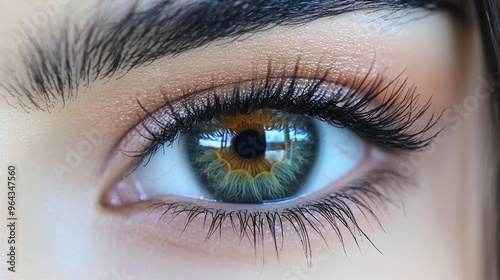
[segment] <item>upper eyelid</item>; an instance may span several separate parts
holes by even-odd
[[[330,101],[343,101],[348,104],[346,109],[338,109],[333,111],[346,110],[347,118],[355,117],[349,113],[368,114],[371,121],[366,132],[362,128],[363,124],[355,130],[369,140],[378,144],[387,149],[391,148],[398,148],[408,150],[416,150],[427,147],[442,129],[429,135],[428,131],[437,124],[439,117],[435,118],[434,114],[418,128],[415,124],[419,121],[430,106],[430,100],[423,105],[413,104],[417,97],[412,86],[408,87],[405,80],[401,82],[400,75],[386,83],[383,78],[375,79],[370,79],[368,74],[350,87],[333,83],[326,83],[325,87],[332,87],[342,92],[343,98],[339,99],[331,98]],[[146,144],[145,150],[120,149],[121,138],[114,146],[124,153],[139,159],[135,166],[137,166],[155,154],[157,150],[164,146],[163,142],[169,142],[167,146],[171,144],[181,131],[175,130],[170,131],[169,124],[165,117],[174,120],[173,126],[178,127],[182,123],[190,122],[175,114],[194,114],[188,108],[194,104],[209,102],[207,98],[220,98],[231,97],[231,90],[242,90],[250,92],[251,99],[259,100],[254,91],[259,91],[259,84],[266,90],[273,85],[268,76],[267,80],[250,82],[246,87],[239,85],[223,89],[216,88],[211,90],[194,93],[196,100],[192,100],[191,95],[173,102],[168,101],[158,110],[150,112],[139,104],[147,115],[132,129],[152,143]],[[308,91],[328,95],[328,89],[318,89],[311,87],[315,85],[322,87],[325,83],[323,79],[306,80],[306,88],[301,91],[301,95],[308,95]],[[393,128],[384,127],[386,134],[390,134],[391,138],[380,139],[376,138],[373,126],[376,120],[382,123],[388,121]],[[278,78],[276,84],[285,81],[299,82],[300,76],[292,78]],[[385,96],[383,103],[374,105],[374,100],[379,96]],[[280,97],[281,101],[277,100],[277,96],[273,98],[279,105],[287,102],[285,97]],[[396,86],[394,91],[387,93],[387,89],[392,85]],[[167,133],[173,134],[174,139],[165,139]],[[339,124],[349,127],[345,122],[338,120]],[[362,109],[355,110],[354,106],[364,107],[371,106]],[[157,142],[159,138],[164,139],[162,143]],[[296,87],[291,91],[296,94]],[[243,97],[246,92],[239,92]],[[196,119],[204,117],[196,115]],[[307,113],[309,112],[291,112],[295,113]],[[190,126],[182,128],[189,130]],[[125,137],[129,136],[130,132],[126,133]],[[401,146],[404,138],[404,148]],[[358,116],[357,120],[362,117]]]
[[[254,1],[244,9],[233,9],[234,1],[206,1],[195,7],[195,11],[187,9],[188,13],[177,13],[181,15],[173,21],[165,16],[165,12],[171,7],[163,1],[147,11],[141,11],[134,1],[126,16],[116,21],[112,28],[105,30],[100,27],[103,23],[99,18],[91,24],[83,24],[84,28],[80,30],[81,36],[69,36],[70,27],[61,32],[49,33],[52,40],[47,44],[35,39],[26,47],[29,51],[24,54],[26,73],[20,73],[19,77],[32,77],[28,80],[18,79],[0,82],[0,87],[4,88],[16,98],[28,97],[28,102],[22,103],[26,109],[31,109],[30,104],[38,109],[43,110],[53,107],[56,100],[68,101],[76,97],[75,89],[82,85],[87,85],[94,80],[108,77],[152,61],[164,56],[179,53],[223,37],[236,36],[251,32],[257,32],[270,25],[289,24],[300,24],[320,18],[366,9],[388,9],[425,8],[429,9],[446,8],[453,10],[461,10],[453,2],[437,0],[424,0],[408,2],[400,0],[387,0],[377,1],[373,0],[359,1],[354,4],[350,1],[310,2],[300,2],[290,13],[282,7],[290,8],[289,0]],[[210,24],[201,24],[211,7],[221,15],[220,9],[228,9],[233,18],[224,18]],[[179,38],[169,35],[171,30],[163,29],[164,25],[172,29],[172,25],[183,28],[173,28],[176,34],[180,34]],[[199,31],[187,40],[185,35],[189,29]],[[151,44],[152,36],[162,38],[157,44]],[[209,27],[205,33],[201,32],[197,25]],[[138,48],[134,46],[150,46],[143,48]],[[259,6],[260,3],[265,3],[265,6]],[[148,29],[152,32],[141,32]],[[266,18],[266,13],[271,13]],[[189,13],[189,18],[184,16]],[[177,24],[172,24],[176,20]]]

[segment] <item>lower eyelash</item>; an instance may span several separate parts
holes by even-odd
[[[210,208],[188,201],[165,202],[161,201],[149,201],[147,207],[142,211],[149,211],[148,216],[156,211],[160,211],[159,223],[168,217],[172,219],[179,218],[183,213],[186,217],[181,235],[187,230],[192,222],[197,218],[204,219],[203,225],[206,232],[205,239],[209,239],[217,234],[223,238],[223,227],[228,224],[242,241],[246,237],[252,244],[256,255],[258,243],[264,249],[265,232],[269,232],[271,240],[278,258],[283,245],[284,235],[283,227],[286,223],[291,224],[302,244],[303,252],[309,265],[313,255],[311,240],[311,232],[319,235],[328,246],[325,238],[329,228],[335,233],[341,244],[344,252],[346,253],[344,237],[341,232],[342,228],[346,229],[359,248],[358,238],[365,238],[380,252],[361,227],[356,216],[362,216],[368,223],[372,220],[383,229],[381,223],[374,210],[381,211],[389,204],[399,207],[404,193],[413,183],[410,179],[390,169],[380,169],[372,171],[362,179],[355,180],[344,187],[339,191],[315,200],[279,210],[265,211],[254,211],[246,209],[238,210],[229,210]],[[361,213],[353,213],[357,210]]]

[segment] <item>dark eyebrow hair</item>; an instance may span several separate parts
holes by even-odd
[[[52,28],[45,38],[32,38],[20,56],[24,65],[21,75],[12,75],[12,70],[7,69],[7,81],[0,81],[0,85],[26,109],[48,110],[54,106],[56,101],[60,100],[64,103],[75,98],[79,87],[88,87],[90,83],[100,79],[108,79],[116,75],[121,75],[132,69],[152,62],[166,56],[173,56],[222,38],[236,38],[280,25],[301,25],[320,18],[333,16],[360,10],[386,10],[397,11],[412,8],[423,8],[429,10],[443,9],[459,11],[459,6],[448,1],[434,0],[334,0],[328,1],[312,0],[306,1],[290,0],[212,0],[190,1],[160,0],[146,9],[141,9],[138,1],[132,2],[126,12],[114,21],[108,19],[109,15],[101,14],[79,28],[68,23],[64,27]]]

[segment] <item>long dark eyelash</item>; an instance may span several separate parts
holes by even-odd
[[[178,101],[169,102],[161,109],[152,113],[138,103],[147,115],[137,130],[150,144],[138,151],[124,153],[139,159],[135,169],[144,160],[148,161],[159,149],[170,146],[183,134],[198,126],[210,121],[218,114],[235,116],[266,108],[284,111],[288,113],[303,114],[328,123],[333,126],[352,129],[367,139],[384,147],[411,151],[423,148],[430,144],[436,135],[428,133],[436,124],[439,118],[432,115],[418,129],[417,124],[431,106],[430,101],[419,107],[415,88],[399,77],[387,82],[381,77],[370,80],[368,74],[360,80],[355,80],[349,84],[327,82],[328,73],[308,79],[300,77],[297,66],[292,76],[272,78],[270,67],[264,80],[236,83],[230,87],[216,88],[184,97]],[[341,228],[345,228],[356,244],[362,239],[366,239],[375,246],[359,224],[353,211],[357,209],[367,221],[373,221],[382,227],[373,209],[383,208],[389,203],[397,205],[392,198],[403,191],[408,184],[408,179],[388,169],[374,171],[363,179],[352,182],[338,192],[316,200],[278,211],[225,210],[205,207],[199,204],[185,201],[169,202],[161,201],[149,203],[150,214],[156,210],[161,212],[161,219],[167,216],[178,217],[182,214],[186,215],[184,232],[195,218],[203,217],[206,227],[206,239],[222,234],[222,225],[230,225],[241,239],[248,239],[253,245],[256,254],[259,243],[263,249],[266,232],[273,242],[277,257],[283,245],[283,224],[290,224],[301,242],[308,264],[312,259],[311,234],[317,234],[326,242],[325,234],[333,229],[345,252],[344,238]]]
[[[144,209],[149,215],[156,211],[160,213],[160,220],[167,217],[174,219],[186,214],[186,222],[181,235],[188,229],[192,221],[199,217],[204,219],[205,240],[209,240],[216,235],[222,236],[222,228],[227,222],[241,240],[246,239],[254,246],[255,255],[259,245],[263,248],[265,238],[271,238],[278,258],[284,243],[283,226],[288,223],[292,226],[301,242],[304,253],[308,263],[311,263],[313,256],[313,250],[311,242],[311,231],[321,237],[328,247],[325,235],[329,230],[333,230],[339,240],[343,250],[347,254],[344,237],[341,230],[345,228],[359,248],[359,241],[364,238],[378,250],[358,222],[354,210],[360,211],[367,222],[374,221],[376,225],[383,229],[380,221],[372,209],[386,208],[387,202],[399,208],[404,190],[413,183],[409,179],[392,170],[383,169],[373,171],[363,179],[354,181],[339,191],[322,198],[303,204],[277,211],[253,212],[246,210],[228,210],[209,208],[189,202],[178,201],[169,203],[161,201],[150,202],[148,206]],[[264,232],[269,232],[270,236],[266,236]]]
[[[197,126],[211,120],[218,114],[233,116],[250,113],[256,110],[265,108],[281,110],[290,113],[307,115],[336,127],[349,128],[362,135],[366,139],[385,147],[411,151],[424,148],[429,145],[439,132],[429,135],[428,131],[435,126],[439,118],[432,114],[426,122],[419,129],[415,125],[431,106],[430,100],[423,105],[418,106],[419,95],[415,94],[415,86],[408,86],[407,80],[402,80],[398,77],[387,83],[382,77],[369,81],[368,75],[359,81],[355,80],[349,85],[336,85],[325,80],[328,74],[310,80],[300,78],[297,68],[295,74],[290,77],[271,78],[269,72],[266,80],[247,83],[237,83],[228,92],[217,88],[203,93],[204,98],[190,98],[186,96],[179,102],[170,102],[159,112],[151,113],[139,104],[146,114],[146,122],[141,123],[144,130],[139,133],[149,141],[150,145],[138,151],[124,151],[125,154],[139,158],[138,166],[144,159],[148,161],[160,148],[172,145],[179,136]],[[382,102],[375,106],[375,98],[384,97]],[[170,120],[163,120],[161,116],[168,116]]]

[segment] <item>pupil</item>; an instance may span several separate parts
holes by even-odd
[[[261,133],[255,130],[247,130],[240,133],[234,138],[233,143],[233,147],[238,155],[245,159],[254,159],[259,157],[265,153],[266,149],[266,145],[265,132]]]
[[[186,135],[185,148],[192,170],[207,193],[215,199],[229,203],[261,203],[292,198],[300,189],[310,173],[316,161],[319,143],[318,132],[315,125],[310,118],[300,115],[289,114],[285,112],[263,109],[250,114],[233,116],[217,115],[209,122],[200,124]]]

